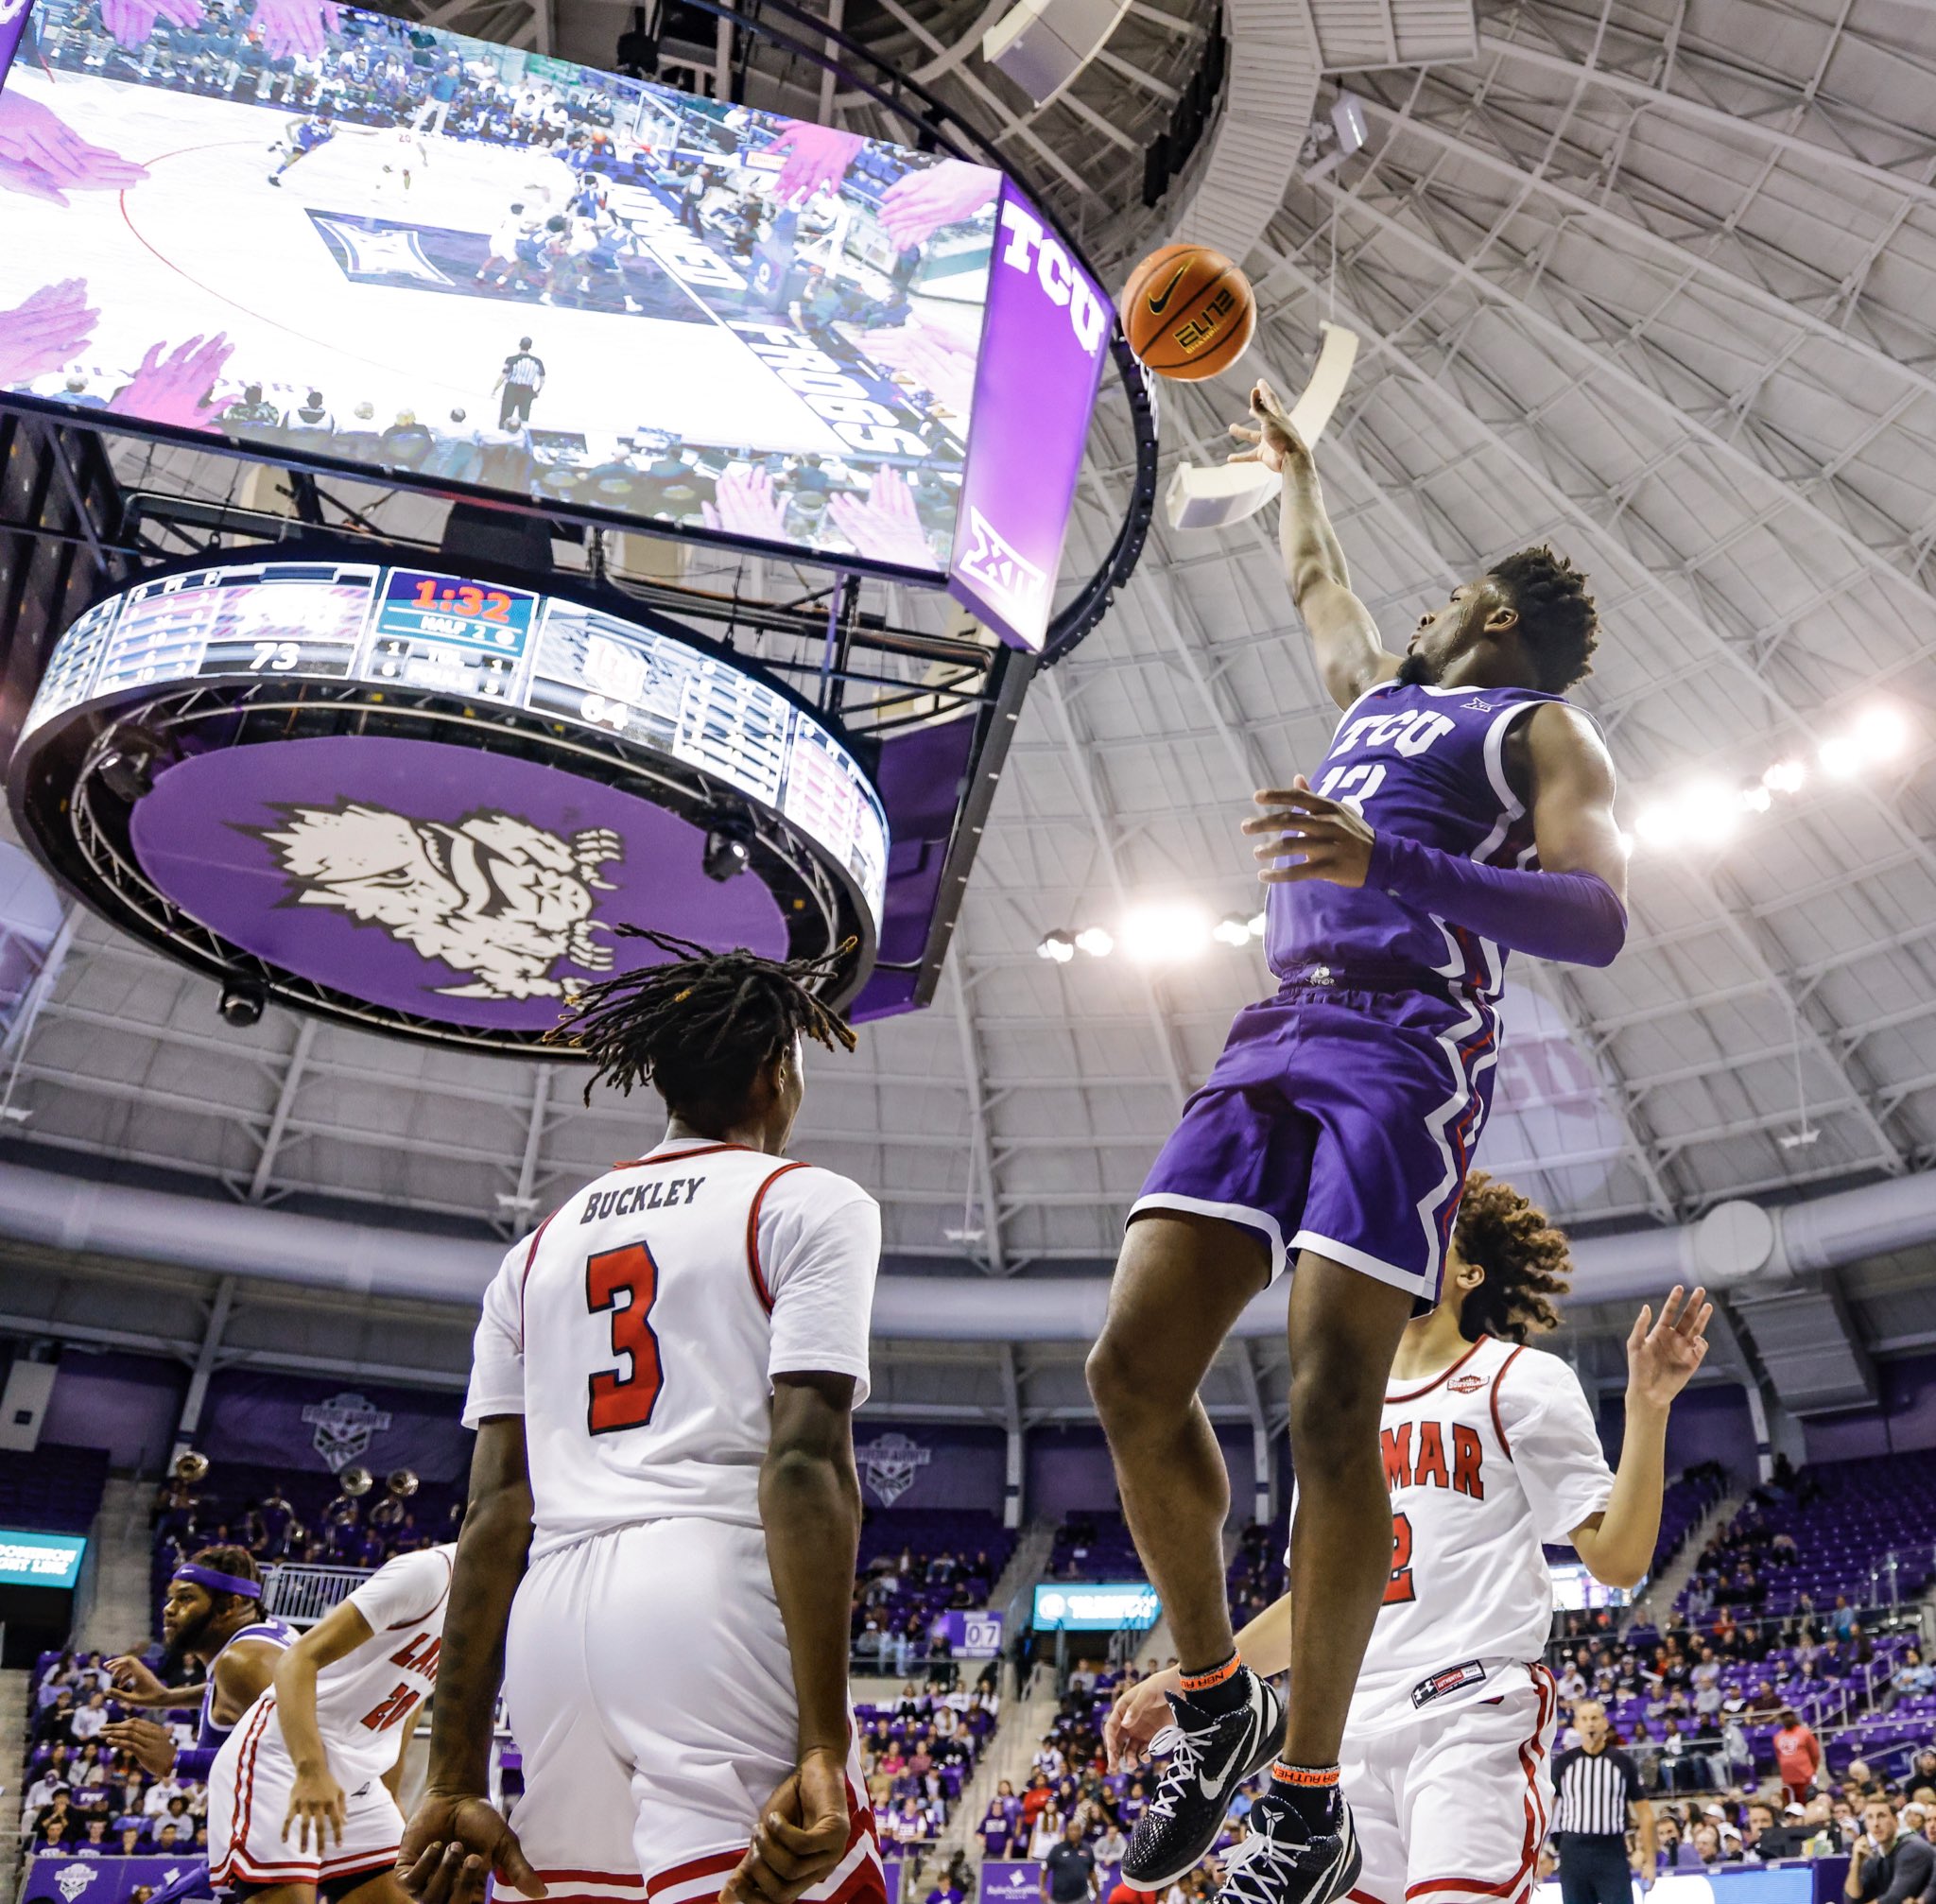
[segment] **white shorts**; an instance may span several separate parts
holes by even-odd
[[[555,1904],[709,1904],[747,1849],[760,1808],[796,1765],[797,1706],[790,1657],[761,1530],[696,1517],[666,1517],[587,1538],[535,1561],[519,1586],[509,1621],[504,1688],[507,1718],[523,1757],[525,1789],[510,1821]],[[885,1884],[874,1822],[859,1772],[857,1745],[849,1744],[850,1844],[831,1878],[804,1895],[830,1904],[885,1904]]]
[[[332,1834],[320,1851],[311,1831],[306,1851],[299,1847],[297,1825],[285,1843],[282,1835],[295,1775],[277,1717],[275,1693],[267,1691],[233,1728],[209,1771],[207,1820],[211,1881],[219,1889],[244,1884],[321,1884],[367,1873],[372,1877],[393,1866],[405,1821],[379,1774],[342,1775],[347,1798],[341,1843]]]
[[[1559,1705],[1554,1681],[1543,1666],[1533,1666],[1528,1678],[1496,1697],[1435,1716],[1427,1710],[1395,1730],[1345,1739],[1340,1784],[1350,1804],[1363,1856],[1363,1872],[1349,1896],[1357,1904],[1520,1904],[1530,1895],[1553,1803],[1550,1754]]]

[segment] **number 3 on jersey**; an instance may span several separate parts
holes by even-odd
[[[1411,1525],[1407,1515],[1399,1513],[1392,1517],[1392,1558],[1390,1577],[1383,1597],[1382,1605],[1412,1602],[1416,1599],[1411,1569],[1413,1542]]]
[[[594,1313],[610,1310],[612,1350],[629,1361],[630,1369],[595,1372],[589,1381],[588,1429],[596,1435],[648,1425],[663,1385],[659,1341],[648,1320],[657,1295],[658,1269],[648,1249],[641,1243],[590,1256],[586,1266],[588,1308]]]

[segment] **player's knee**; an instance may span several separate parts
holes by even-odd
[[[1084,1366],[1090,1393],[1105,1429],[1116,1438],[1158,1426],[1177,1411],[1155,1359],[1128,1332],[1116,1326],[1107,1326],[1090,1352]]]
[[[1355,1463],[1377,1458],[1377,1435],[1387,1371],[1370,1366],[1362,1357],[1325,1352],[1323,1344],[1301,1344],[1293,1369],[1289,1401],[1289,1433],[1300,1472],[1325,1472],[1345,1469]]]

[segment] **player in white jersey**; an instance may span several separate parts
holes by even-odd
[[[442,1545],[393,1557],[280,1656],[271,1686],[242,1717],[218,1754],[209,1779],[208,1825],[212,1880],[225,1892],[251,1894],[253,1904],[316,1904],[317,1899],[401,1904],[393,1869],[404,1824],[393,1791],[412,1718],[434,1686],[456,1549]]]
[[[1551,1807],[1550,1753],[1558,1707],[1554,1680],[1540,1660],[1550,1631],[1554,1591],[1542,1543],[1570,1543],[1603,1584],[1629,1588],[1645,1575],[1659,1531],[1668,1408],[1703,1359],[1711,1306],[1675,1287],[1656,1320],[1644,1307],[1629,1337],[1626,1425],[1617,1474],[1608,1468],[1579,1378],[1560,1357],[1524,1345],[1527,1335],[1555,1327],[1569,1269],[1564,1238],[1511,1187],[1474,1172],[1461,1203],[1442,1302],[1405,1329],[1387,1390],[1380,1432],[1393,1518],[1392,1571],[1349,1710],[1340,1774],[1363,1866],[1349,1893],[1357,1904],[1521,1904],[1530,1895]],[[1141,1682],[1120,1697],[1104,1729],[1113,1765],[1178,1741],[1160,1736],[1178,1685],[1174,1670]],[[1238,1637],[1238,1651],[1254,1674],[1280,1673],[1290,1661],[1289,1596],[1256,1617]],[[1274,1854],[1270,1840],[1257,1834],[1233,1851],[1224,1895],[1251,1896],[1248,1865]]]
[[[618,1088],[652,1082],[671,1114],[662,1143],[577,1192],[510,1255],[485,1295],[464,1418],[478,1433],[433,1720],[429,1789],[407,1828],[398,1864],[407,1888],[435,1904],[476,1895],[486,1876],[555,1904],[710,1904],[710,1899],[885,1904],[877,1837],[855,1755],[847,1691],[848,1617],[860,1518],[850,1415],[868,1392],[868,1331],[880,1237],[878,1206],[858,1186],[783,1154],[801,1103],[803,1039],[852,1047],[854,1033],[814,995],[835,961],[775,962],[643,933],[674,961],[588,985],[569,1021],[571,1038]],[[506,1715],[523,1757],[525,1791],[509,1827],[485,1800],[491,1718],[501,1648]]]

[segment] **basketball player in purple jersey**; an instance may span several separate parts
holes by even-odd
[[[1258,794],[1262,814],[1246,822],[1268,886],[1266,951],[1280,991],[1239,1013],[1209,1081],[1191,1098],[1132,1211],[1104,1327],[1087,1366],[1132,1531],[1170,1622],[1182,1669],[1169,1758],[1122,1868],[1132,1887],[1163,1890],[1210,1849],[1235,1785],[1270,1765],[1269,1790],[1251,1813],[1253,1839],[1225,1879],[1220,1904],[1329,1904],[1348,1894],[1362,1863],[1337,1770],[1346,1712],[1392,1562],[1392,1523],[1377,1433],[1386,1378],[1407,1320],[1434,1304],[1464,1179],[1491,1099],[1506,949],[1601,966],[1624,940],[1625,856],[1613,817],[1614,770],[1595,726],[1561,697],[1588,671],[1598,623],[1581,576],[1546,547],[1510,555],[1422,618],[1404,654],[1390,652],[1351,585],[1308,451],[1268,385],[1257,385],[1243,454],[1283,474],[1281,537],[1288,579],[1329,691],[1345,712],[1314,783]],[[1226,1605],[1221,1541],[1229,1480],[1197,1389],[1240,1310],[1295,1259],[1289,1300],[1290,1437],[1300,1490],[1289,1566],[1293,1611],[1289,1710],[1237,1655]]]

